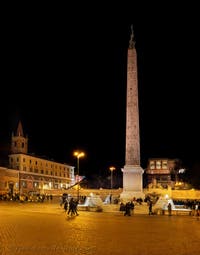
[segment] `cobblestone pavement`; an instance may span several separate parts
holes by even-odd
[[[59,204],[51,203],[38,204],[36,203],[30,203],[26,204],[13,202],[0,202],[0,255],[62,255],[123,255],[163,255],[167,254],[186,255],[200,255],[200,220],[192,216],[171,216],[140,214],[135,214],[131,216],[123,216],[123,213],[118,211],[102,212],[95,212],[79,211],[79,216],[68,218]]]

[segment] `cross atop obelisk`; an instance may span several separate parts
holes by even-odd
[[[129,42],[129,48],[131,49],[135,47],[134,36],[133,25],[131,25],[131,34]]]

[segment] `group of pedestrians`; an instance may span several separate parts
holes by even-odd
[[[122,203],[120,205],[120,211],[124,211],[124,216],[130,216],[134,213],[134,209],[135,205],[134,205],[133,201],[128,201],[126,204]]]
[[[78,199],[75,200],[72,196],[69,200],[68,196],[63,196],[65,197],[62,197],[60,205],[62,208],[62,204],[64,209],[64,210],[67,215],[70,216],[77,216],[79,215],[77,211],[78,203]]]
[[[72,216],[74,215],[78,216],[79,215],[77,211],[78,204],[78,200],[74,200],[73,197],[72,197],[69,202],[66,201],[64,205],[65,212],[66,212],[68,216]]]

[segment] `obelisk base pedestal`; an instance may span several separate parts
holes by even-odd
[[[124,169],[122,169],[123,173],[123,191],[120,195],[120,200],[124,202],[131,201],[131,200],[140,198],[143,199],[145,198],[145,195],[143,191],[143,182],[142,177],[144,170],[138,165],[125,165]]]

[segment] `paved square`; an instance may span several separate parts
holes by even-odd
[[[118,211],[106,212],[92,212],[80,211],[79,216],[68,218],[59,204],[53,203],[32,203],[0,202],[0,254],[3,255],[65,255],[123,255],[163,255],[167,254],[186,255],[200,255],[200,220],[192,216],[172,216],[154,215],[150,216],[148,214],[135,214],[131,216],[123,216],[123,213]]]

